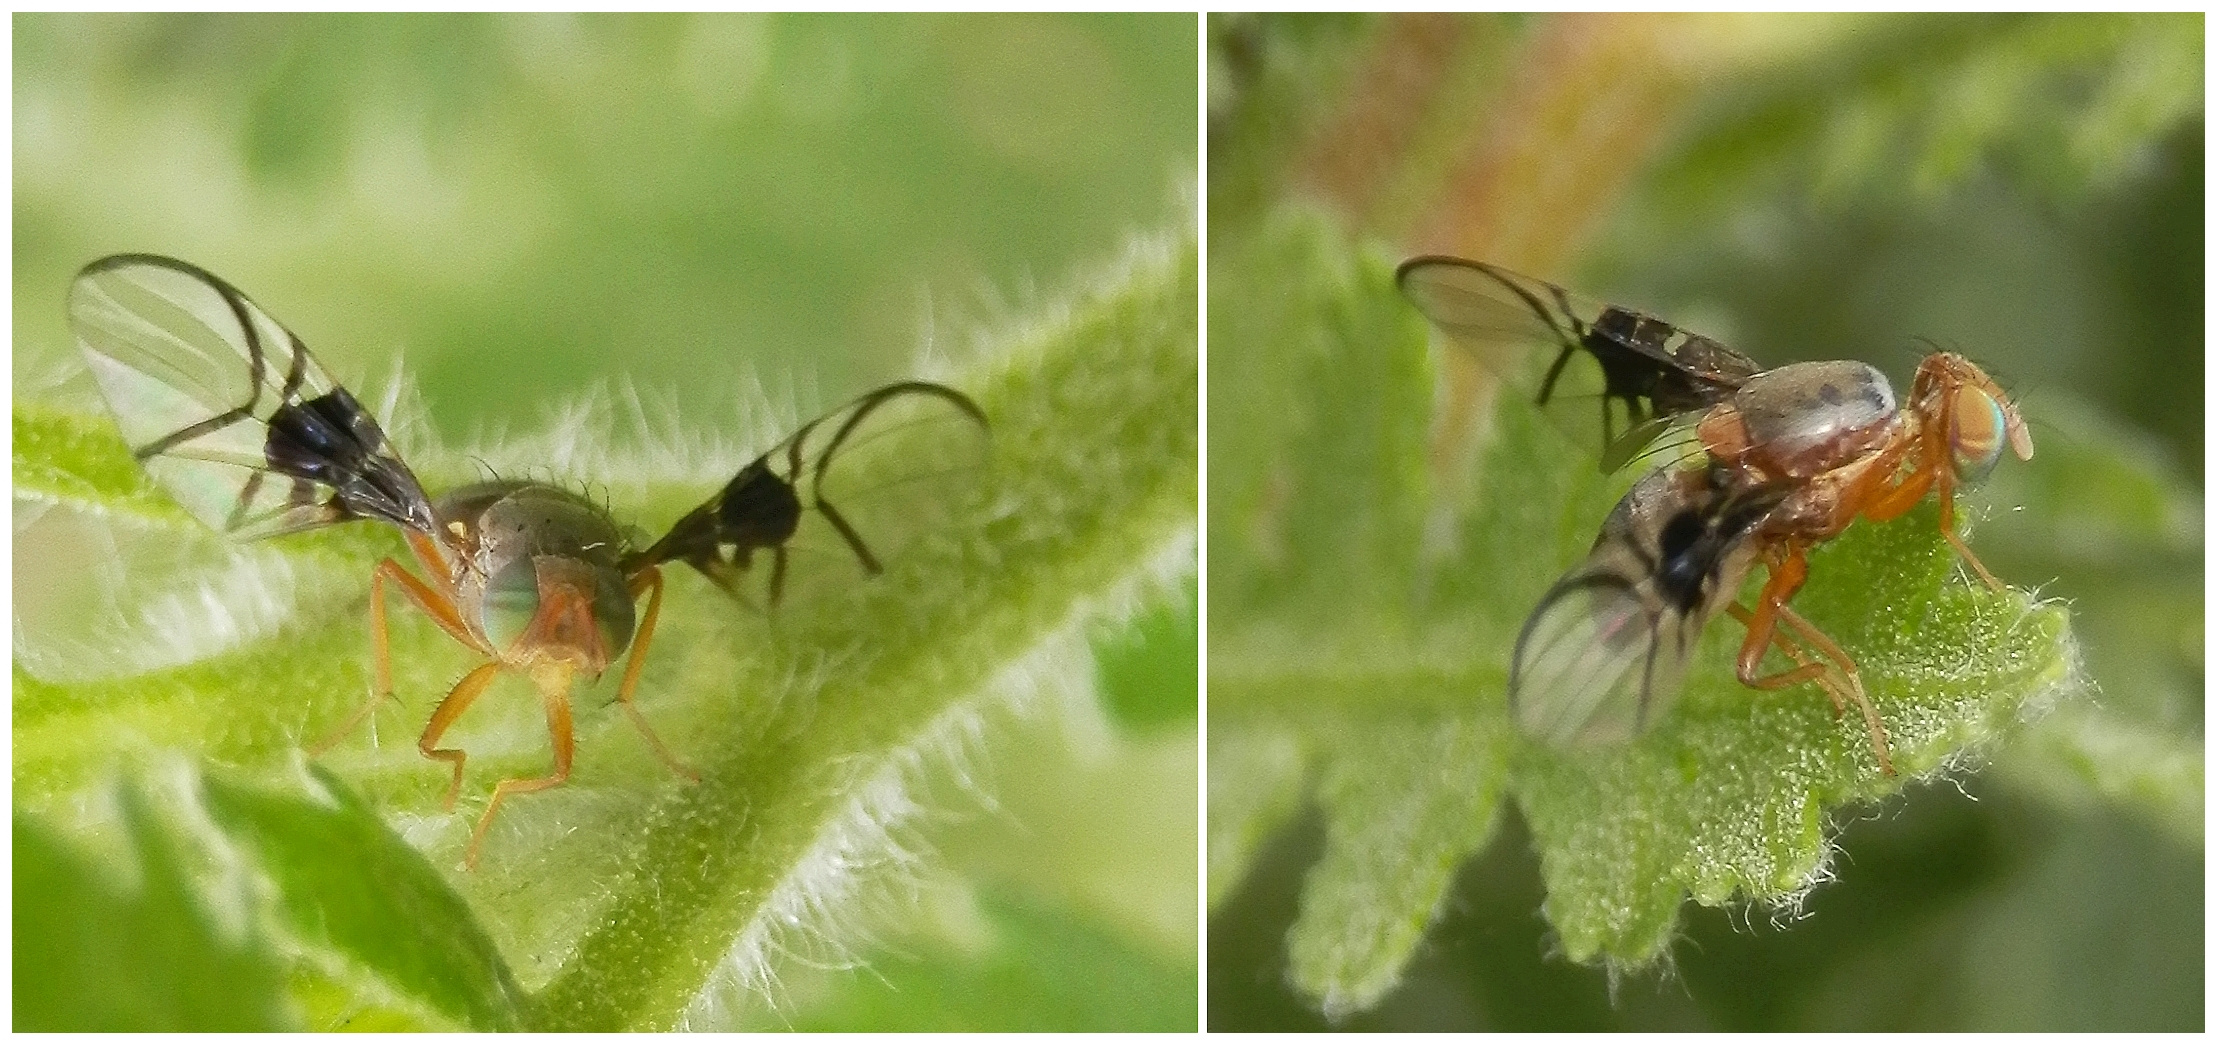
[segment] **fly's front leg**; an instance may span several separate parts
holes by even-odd
[[[462,678],[435,709],[419,741],[419,751],[427,758],[450,762],[453,767],[453,778],[443,804],[445,808],[451,810],[456,800],[462,783],[466,754],[462,750],[435,747],[441,736],[495,679],[502,666],[500,662],[494,661],[480,666]]]
[[[1943,468],[1936,481],[1939,490],[1940,512],[1939,524],[1942,534],[1962,559],[1984,582],[1992,591],[1999,592],[2005,590],[2005,585],[1988,570],[1957,533],[1954,524],[1954,476]]]
[[[658,620],[663,592],[663,580],[658,567],[649,566],[631,579],[629,585],[631,597],[636,600],[642,592],[650,592],[647,604],[618,693],[619,704],[664,762],[680,775],[696,783],[701,779],[699,773],[675,758],[651,728],[632,700],[642,668],[647,649],[651,643]]]
[[[1943,536],[1975,574],[1993,591],[2002,591],[2005,587],[1983,564],[1956,532],[1953,499],[1956,481],[1946,458],[1946,448],[1938,436],[1947,430],[1948,418],[1943,414],[1931,422],[1918,440],[1918,450],[1913,468],[1899,483],[1862,507],[1861,514],[1875,522],[1887,521],[1905,513],[1921,501],[1927,492],[1936,488],[1939,502],[1939,527]]]
[[[568,696],[569,676],[565,671],[558,686],[543,679],[535,679],[541,692],[554,753],[554,772],[545,777],[505,779],[498,783],[473,833],[464,863],[472,870],[476,865],[483,840],[498,809],[507,796],[544,790],[564,783],[570,774],[574,744]],[[457,782],[461,765],[457,760]]]
[[[1860,506],[1860,515],[1875,522],[1884,522],[1902,515],[1921,501],[1934,482],[1939,463],[1928,455],[1920,455],[1911,472],[1891,488],[1877,494],[1875,499]]]
[[[403,595],[443,630],[466,646],[490,654],[470,632],[450,596],[413,576],[397,561],[389,557],[382,560],[374,570],[370,591],[370,608],[374,674],[373,693],[338,729],[309,749],[311,756],[320,756],[353,732],[372,714],[378,705],[393,695],[385,595],[385,586],[388,580],[398,585]]]

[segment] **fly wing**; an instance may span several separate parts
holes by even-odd
[[[1754,558],[1753,533],[1775,502],[1724,496],[1704,470],[1666,467],[1653,471],[1631,489],[1610,516],[1589,555],[1551,588],[1523,626],[1514,654],[1510,684],[1511,713],[1524,732],[1561,747],[1623,742],[1657,721],[1675,699],[1688,660],[1708,619],[1734,598]]]
[[[1637,456],[1673,425],[1674,418],[1717,404],[1757,371],[1753,362],[1715,341],[1637,312],[1580,298],[1558,286],[1482,262],[1443,256],[1422,256],[1402,263],[1396,277],[1403,292],[1447,339],[1492,371],[1529,390],[1533,401],[1578,442],[1600,456],[1604,470],[1612,472]]]
[[[374,518],[429,532],[433,526],[429,504],[417,480],[393,451],[375,419],[346,389],[332,381],[298,339],[226,281],[190,263],[152,255],[117,255],[94,262],[78,274],[69,294],[69,315],[80,349],[131,451],[156,482],[194,516],[215,530],[250,540],[354,519]]]
[[[721,491],[677,522],[666,536],[624,563],[628,573],[665,561],[684,561],[739,598],[755,606],[773,609],[880,574],[917,539],[944,529],[967,503],[986,463],[988,426],[983,412],[963,393],[935,383],[912,381],[882,386],[812,421],[740,471]]]

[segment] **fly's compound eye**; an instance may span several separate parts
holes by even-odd
[[[2006,420],[2001,404],[1990,394],[1974,385],[1960,385],[1953,391],[1949,437],[1953,469],[1958,479],[1967,484],[1978,483],[1991,473],[2001,455],[2006,439]]]
[[[530,638],[534,647],[551,645],[583,654],[588,674],[597,673],[606,660],[620,654],[631,642],[636,624],[635,608],[620,573],[546,556],[520,556],[489,577],[483,597],[482,623],[487,637],[498,650],[513,650],[520,639]]]
[[[528,555],[516,557],[488,579],[482,602],[482,623],[487,637],[497,650],[508,650],[529,628],[540,610],[540,589],[533,559]]]

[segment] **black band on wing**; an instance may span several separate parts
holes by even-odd
[[[1643,445],[1618,445],[1619,439],[1636,432],[1649,441],[1666,428],[1657,420],[1717,405],[1758,370],[1752,362],[1721,344],[1637,311],[1579,300],[1558,286],[1485,263],[1440,254],[1407,259],[1397,270],[1397,285],[1437,328],[1467,345],[1494,345],[1496,350],[1478,349],[1480,362],[1514,372],[1518,361],[1498,350],[1519,342],[1543,344],[1555,350],[1532,399],[1537,406],[1549,406],[1574,357],[1583,351],[1600,370],[1601,387],[1596,393],[1604,468],[1611,471],[1637,456]],[[1512,328],[1507,316],[1520,314]]]
[[[743,468],[719,493],[684,516],[654,545],[626,559],[621,567],[628,575],[664,561],[684,561],[732,594],[741,596],[740,583],[754,565],[754,552],[770,553],[769,604],[774,610],[783,595],[788,544],[806,512],[813,511],[832,527],[867,576],[883,572],[880,554],[823,490],[827,473],[866,421],[884,405],[903,396],[929,396],[948,403],[982,429],[989,426],[982,411],[970,398],[951,388],[930,382],[908,381],[882,386],[804,425],[790,437]],[[827,423],[837,422],[824,439],[815,438]]]
[[[100,259],[81,270],[79,278],[105,270],[137,264],[169,268],[192,276],[216,291],[233,315],[248,353],[249,369],[248,402],[223,413],[186,427],[133,450],[134,456],[143,462],[178,445],[220,430],[236,422],[252,418],[265,384],[266,353],[251,315],[252,305],[244,294],[220,277],[191,263],[159,255],[125,254]],[[293,372],[295,379],[304,365],[305,351],[296,351]],[[297,386],[289,379],[288,390]]]
[[[248,470],[224,519],[226,531],[266,536],[359,518],[376,518],[429,533],[434,527],[429,501],[415,477],[391,449],[379,424],[346,389],[330,381],[301,341],[223,278],[188,262],[157,255],[125,254],[99,259],[79,272],[78,283],[125,269],[159,269],[183,275],[216,297],[233,328],[209,331],[239,354],[246,370],[245,402],[133,448],[142,463],[161,457]],[[151,367],[179,365],[169,343],[156,338],[138,339],[84,320],[116,343],[107,351],[120,351],[147,381],[161,381]],[[260,425],[261,460],[243,460],[235,451],[195,443],[239,424]],[[272,385],[272,350],[290,353],[280,385]],[[271,472],[290,480],[280,499],[265,499]],[[160,326],[168,317],[139,314],[140,320]],[[281,346],[264,342],[270,331],[283,336]],[[184,301],[166,298],[173,307],[186,308]]]
[[[270,418],[265,453],[270,470],[305,482],[296,482],[288,500],[297,507],[315,503],[312,483],[331,489],[332,495],[322,504],[334,513],[330,521],[375,517],[430,533],[432,526],[426,497],[412,473],[389,451],[385,435],[371,414],[342,386],[314,400],[296,401],[298,382],[289,378],[285,402]],[[305,349],[295,343],[296,359],[305,357]]]

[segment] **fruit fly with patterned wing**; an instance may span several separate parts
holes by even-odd
[[[480,482],[431,500],[369,411],[328,375],[296,337],[226,281],[192,264],[154,255],[118,255],[89,264],[71,285],[69,315],[84,357],[132,452],[153,480],[203,524],[234,538],[257,539],[368,518],[399,527],[423,574],[420,578],[391,557],[376,564],[369,584],[374,692],[315,752],[326,750],[354,731],[393,692],[386,612],[388,591],[396,591],[458,642],[488,659],[457,682],[434,710],[416,745],[424,756],[453,767],[444,805],[451,810],[460,792],[466,755],[439,739],[503,671],[523,676],[541,696],[555,758],[549,775],[499,780],[473,832],[466,861],[474,867],[490,824],[506,797],[557,787],[570,775],[573,745],[569,695],[579,680],[594,681],[628,650],[616,701],[662,761],[688,781],[700,775],[669,752],[633,699],[662,608],[664,562],[685,562],[730,592],[773,611],[791,595],[790,564],[805,549],[863,576],[880,572],[894,542],[918,530],[914,500],[932,501],[939,491],[915,488],[948,475],[938,460],[895,477],[853,482],[851,459],[878,473],[894,472],[865,448],[885,434],[923,424],[946,424],[983,438],[986,417],[966,395],[942,385],[915,381],[887,384],[809,423],[755,460],[654,544],[638,549],[604,508],[574,491],[528,479]],[[906,482],[910,505],[874,515],[857,509]]]
[[[1855,361],[1804,362],[1766,370],[1720,343],[1627,308],[1595,304],[1551,284],[1466,258],[1427,256],[1406,261],[1396,274],[1401,289],[1449,343],[1505,377],[1536,374],[1534,402],[1599,453],[1604,470],[1613,471],[1667,443],[1676,452],[1638,481],[1610,514],[1588,556],[1547,591],[1522,627],[1512,661],[1509,702],[1524,731],[1564,746],[1623,741],[1653,723],[1673,700],[1695,640],[1708,620],[1723,609],[1748,626],[1734,666],[1741,683],[1768,691],[1812,681],[1824,689],[1838,714],[1858,708],[1882,772],[1893,774],[1888,736],[1848,652],[1790,607],[1808,577],[1808,549],[1843,532],[1855,519],[1890,520],[1937,492],[1941,534],[1992,590],[2003,588],[1955,532],[1954,491],[1989,474],[2006,446],[2021,460],[2032,457],[2031,437],[2014,403],[1981,369],[1959,355],[1937,351],[1921,361],[1905,404],[1879,370]],[[1751,609],[1736,602],[1743,579],[1760,562],[1769,574]],[[1766,675],[1762,660],[1775,647],[1795,666]]]

